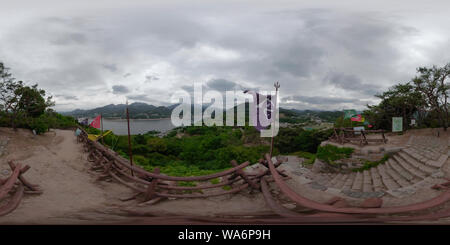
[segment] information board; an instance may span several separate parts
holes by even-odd
[[[392,120],[392,132],[402,132],[403,130],[403,118],[401,117],[393,117]]]

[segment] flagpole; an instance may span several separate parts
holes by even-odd
[[[276,105],[278,97],[277,98],[278,90],[280,86],[279,82],[276,82],[274,85],[275,89],[276,87],[275,99],[273,112],[275,112],[273,116],[274,116],[274,121],[273,119],[271,142],[270,154],[270,158],[272,158],[274,145],[274,131],[276,120]]]
[[[131,168],[133,166],[132,147],[131,144],[130,127],[129,118],[128,101],[126,103],[126,114],[127,118],[128,134],[128,141],[129,151],[130,163]],[[131,175],[134,176],[132,168],[131,169],[130,167],[131,173]]]

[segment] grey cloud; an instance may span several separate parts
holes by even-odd
[[[104,66],[102,67],[112,72],[116,72],[118,69],[116,64],[105,64],[101,65]]]
[[[153,75],[147,75],[146,77],[145,75],[146,81],[146,82],[157,81],[161,78],[158,77]]]
[[[66,100],[79,100],[77,96],[69,95],[64,95],[58,94],[60,95],[55,95],[55,97],[60,98],[62,98]]]
[[[131,95],[127,96],[127,99],[137,102],[144,102],[152,104],[158,104],[166,106],[171,104],[169,103],[164,101],[162,102],[152,98],[149,95],[145,94],[139,94],[137,95]]]
[[[372,96],[381,91],[381,87],[373,84],[367,84],[363,83],[363,81],[355,75],[351,74],[337,73],[330,73],[326,78],[326,79],[329,84],[339,88],[351,91],[354,91],[362,93],[366,95]]]
[[[143,101],[147,102],[152,101],[148,96],[149,95],[141,94],[139,95],[131,95],[126,97],[129,99],[139,101]]]
[[[213,79],[209,81],[206,84],[210,89],[219,91],[223,92],[224,91],[230,91],[236,89],[237,85],[236,83],[225,79]]]
[[[87,39],[85,35],[81,33],[68,33],[64,34],[59,36],[60,37],[55,37],[51,42],[57,45],[61,45],[80,44],[85,44],[87,41]]]
[[[181,89],[182,89],[189,93],[193,93],[194,91],[194,87],[192,86],[187,85],[183,85],[182,87],[181,85]]]
[[[274,81],[280,81],[282,95],[308,105],[331,106],[335,103],[345,103],[357,106],[364,104],[360,99],[370,100],[375,93],[413,75],[415,67],[406,67],[411,53],[402,49],[397,43],[408,43],[408,38],[433,31],[420,29],[416,24],[382,12],[369,12],[359,7],[344,6],[338,9],[312,8],[306,9],[300,4],[289,7],[277,4],[277,12],[263,6],[227,11],[215,4],[206,4],[200,8],[184,5],[184,9],[177,6],[129,5],[118,10],[92,7],[95,17],[82,11],[54,11],[53,16],[27,17],[10,28],[0,28],[0,56],[7,65],[10,59],[18,78],[37,81],[45,89],[54,94],[65,94],[64,90],[76,90],[78,98],[86,98],[111,89],[107,82],[121,80],[123,75],[129,83],[120,85],[126,90],[120,88],[114,93],[124,93],[148,86],[148,82],[157,81],[169,92],[157,94],[159,101],[152,101],[145,95],[135,95],[134,99],[155,103],[169,100],[171,91],[180,88],[192,93],[192,85],[185,82],[202,81],[207,83],[205,89],[228,90],[238,87],[266,90],[272,89]],[[434,62],[445,58],[439,50],[439,45],[436,41],[436,47],[416,47],[427,62]],[[131,73],[119,72],[129,71],[145,80],[136,85],[130,78]],[[97,98],[96,103],[110,103],[107,98]],[[406,15],[415,17],[417,12],[407,10]],[[448,32],[440,32],[438,36],[448,38]],[[76,104],[89,104],[81,99]],[[297,98],[299,93],[309,96]],[[331,91],[334,97],[327,96]],[[360,92],[361,98],[354,95]],[[212,77],[217,79],[204,81]]]
[[[130,92],[130,91],[126,86],[120,85],[115,85],[111,88],[113,89],[113,94],[125,94]]]
[[[346,103],[355,103],[359,104],[363,102],[362,101],[358,99],[346,98],[323,97],[324,96],[300,96],[294,95],[296,96],[291,96],[283,97],[280,102],[287,103],[289,102],[287,101],[301,102],[310,104],[315,105],[330,105]]]

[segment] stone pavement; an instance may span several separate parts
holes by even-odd
[[[330,193],[334,193],[354,198],[363,198],[380,197],[386,195],[399,198],[414,194],[417,190],[430,187],[436,184],[446,182],[441,167],[446,163],[449,156],[450,139],[442,137],[426,136],[412,136],[405,147],[393,154],[386,163],[377,166],[361,172],[347,174],[339,173],[313,173],[306,168],[296,169],[296,175],[292,178],[298,178],[303,183],[313,189]]]

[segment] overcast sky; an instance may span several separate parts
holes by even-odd
[[[253,88],[264,90],[272,89],[274,81],[280,81],[281,106],[300,109],[321,109],[330,110],[348,108],[363,109],[367,103],[372,104],[378,102],[373,95],[399,82],[408,82],[414,75],[418,66],[443,65],[450,61],[450,1],[260,1],[83,1],[45,1],[0,0],[0,61],[10,68],[15,77],[30,84],[36,83],[51,94],[56,102],[55,109],[61,111],[124,103],[127,98],[132,102],[144,102],[156,105],[167,105],[173,92],[179,89],[191,90],[194,82],[203,83],[207,89],[223,90]]]

